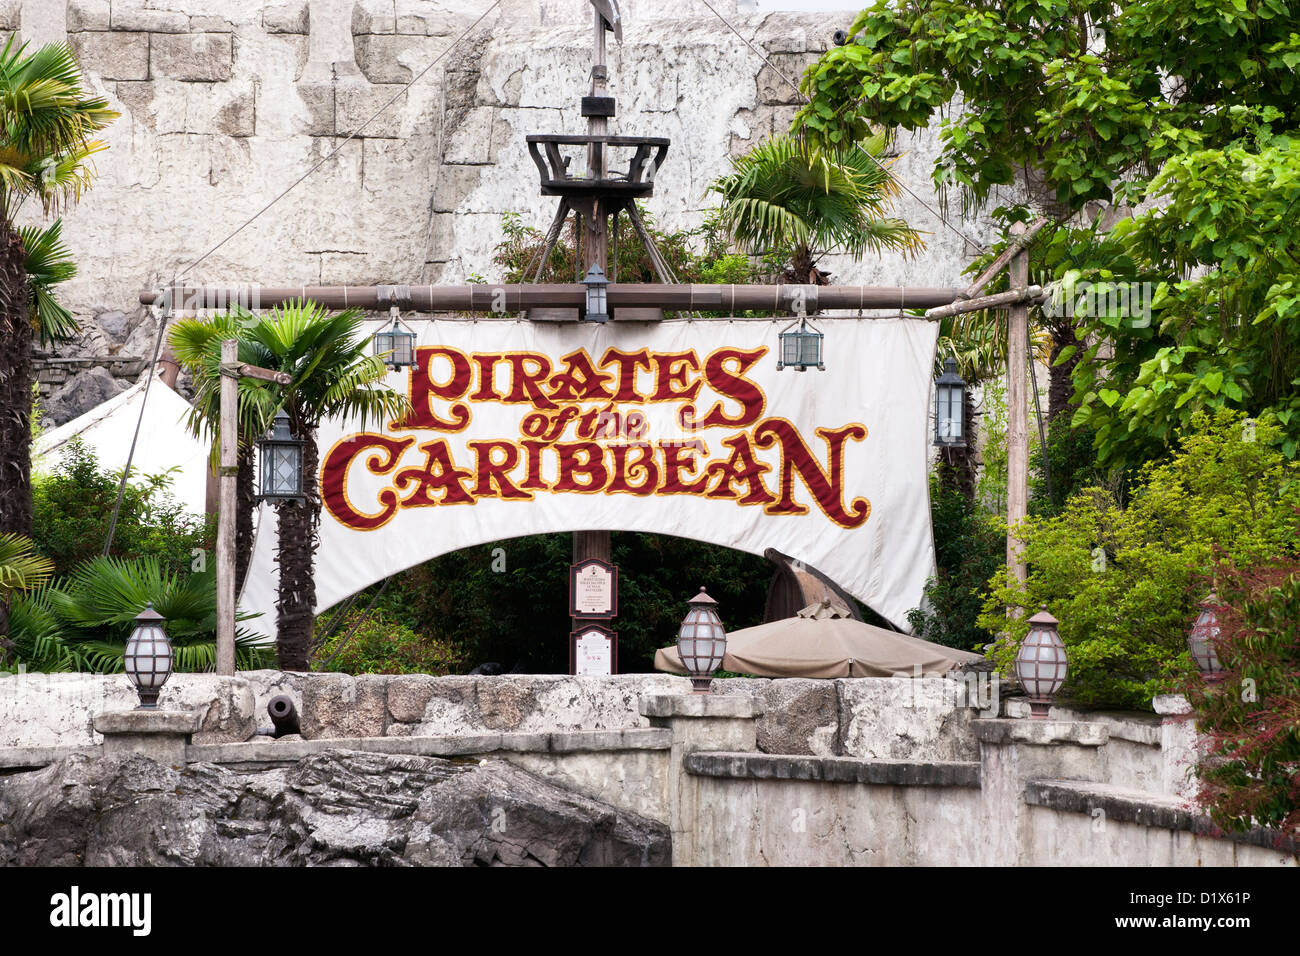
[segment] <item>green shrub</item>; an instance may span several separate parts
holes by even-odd
[[[324,615],[317,621],[317,634],[323,638],[325,628],[331,628],[332,632],[317,653],[313,668],[317,670],[355,674],[401,674],[414,673],[440,675],[458,672],[463,662],[460,652],[451,644],[424,636],[399,622],[391,611],[378,607],[366,614],[360,608],[347,611],[339,623]]]
[[[68,575],[79,564],[102,554],[118,493],[120,475],[101,468],[94,453],[76,438],[67,447],[53,474],[33,477],[33,537],[37,551],[54,561],[57,574]],[[139,476],[127,484],[110,555],[127,558],[148,555],[157,558],[165,568],[177,573],[188,572],[194,562],[194,550],[209,551],[215,537],[215,522],[188,514],[169,492],[170,474]]]
[[[164,626],[175,652],[175,669],[179,672],[210,670],[215,664],[216,608],[215,565],[196,573],[172,571],[154,556],[133,559],[95,558],[79,566],[70,577],[48,592],[48,608],[53,614],[61,643],[73,657],[75,669],[106,673],[121,672],[124,647],[134,628],[134,619],[150,602],[165,619]],[[247,669],[273,666],[274,648],[254,643],[250,633],[236,631],[236,666]]]
[[[1070,669],[1063,692],[1081,703],[1149,709],[1152,695],[1174,687],[1187,672],[1186,631],[1196,605],[1206,590],[1204,578],[1214,565],[1216,549],[1242,564],[1254,564],[1296,553],[1296,509],[1300,507],[1300,463],[1287,461],[1276,447],[1279,430],[1271,421],[1248,422],[1236,413],[1221,411],[1212,419],[1201,413],[1194,419],[1193,430],[1168,462],[1146,466],[1138,475],[1127,506],[1122,508],[1111,491],[1092,487],[1071,497],[1059,516],[1028,518],[1022,530],[1028,574],[1024,589],[1007,585],[1005,567],[995,573],[979,624],[991,633],[1006,632],[1012,640],[992,645],[990,653],[1007,671],[1027,628],[1026,619],[1043,602],[1061,622],[1060,633],[1069,653]],[[1007,606],[1029,611],[1008,616]]]

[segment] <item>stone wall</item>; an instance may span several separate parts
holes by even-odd
[[[22,0],[11,0],[0,13],[0,26],[41,42],[66,39],[80,56],[90,87],[122,115],[104,134],[94,187],[66,218],[65,238],[80,270],[62,296],[83,322],[85,341],[64,354],[144,356],[157,326],[137,308],[138,291],[163,284],[206,252],[311,166],[339,149],[311,178],[186,276],[191,282],[288,284],[462,282],[468,275],[498,276],[491,259],[505,213],[543,229],[553,214],[556,200],[542,197],[524,143],[525,134],[585,131],[576,103],[586,91],[591,18],[586,0],[507,0],[407,91],[401,86],[436,60],[490,4],[485,0],[297,0],[268,6],[244,0]],[[727,159],[789,123],[796,109],[796,93],[700,4],[628,2],[624,43],[610,46],[611,88],[619,103],[614,133],[669,136],[673,142],[649,210],[664,227],[694,227],[710,202],[708,183],[727,168]],[[956,284],[972,250],[906,194],[896,211],[931,236],[923,262],[891,255],[858,263],[833,257],[825,264],[840,282]],[[828,46],[839,20],[825,14],[752,14],[728,0],[715,5],[791,79]],[[933,205],[939,204],[929,179],[936,141],[930,132],[900,137],[894,169],[902,181]],[[978,239],[988,237],[986,221],[963,227]],[[361,125],[394,96],[393,106]]]
[[[162,693],[162,708],[196,712],[199,732],[177,760],[249,774],[271,771],[295,774],[323,760],[374,760],[388,768],[433,758],[456,765],[505,761],[555,787],[668,826],[677,865],[1041,865],[1067,860],[1084,865],[1295,865],[1300,849],[1263,830],[1225,837],[1194,810],[1186,791],[1186,763],[1195,753],[1195,734],[1182,699],[1158,698],[1159,717],[1057,713],[1048,721],[989,718],[962,704],[945,704],[952,689],[896,680],[726,680],[710,696],[690,694],[685,679],[661,675],[628,675],[612,679],[553,677],[399,677],[286,674],[266,670],[231,678],[178,674]],[[136,702],[123,677],[19,675],[0,678],[0,772],[9,774],[106,754],[92,725],[93,714],[129,709]],[[270,696],[288,692],[300,706],[304,735],[275,740],[253,736]]]
[[[204,710],[202,742],[239,741],[273,729],[266,709],[272,697],[285,693],[295,702],[305,739],[453,736],[611,731],[651,726],[637,708],[646,695],[688,692],[688,679],[664,674],[633,674],[604,678],[556,676],[465,676],[304,674],[253,670],[231,678],[192,674],[174,676],[161,692],[160,707]],[[757,722],[757,747],[767,753],[895,759],[965,760],[976,755],[969,724],[976,712],[959,700],[957,682],[938,678],[912,679],[731,679],[716,681],[717,692],[755,697],[766,714]],[[0,747],[84,746],[100,742],[90,725],[93,714],[134,706],[134,696],[123,676],[29,674],[0,677]]]

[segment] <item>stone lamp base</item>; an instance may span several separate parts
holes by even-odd
[[[92,727],[104,736],[103,751],[105,755],[139,753],[165,765],[184,766],[186,759],[186,750],[199,725],[199,716],[191,711],[137,710],[103,713],[93,716]]]

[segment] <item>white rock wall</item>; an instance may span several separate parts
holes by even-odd
[[[190,273],[190,281],[299,283],[460,282],[469,274],[499,275],[490,260],[506,211],[544,229],[556,202],[540,196],[523,137],[529,132],[581,132],[578,99],[586,90],[591,34],[587,4],[578,0],[508,0],[407,92],[401,86],[433,60],[490,5],[486,0],[299,0],[268,6],[244,0],[27,0],[0,6],[0,25],[42,42],[66,37],[80,56],[91,87],[123,115],[106,133],[95,187],[69,216],[65,235],[81,271],[64,296],[78,314],[135,307],[139,290],[165,282],[207,251],[332,150],[389,98],[398,100],[303,184]],[[701,5],[692,1],[627,3],[624,44],[610,46],[611,88],[618,101],[617,133],[669,136],[674,141],[649,209],[664,227],[696,226],[712,179],[726,170],[728,156],[789,125],[797,95]],[[970,250],[910,197],[901,199],[897,212],[933,234],[923,259],[828,263],[838,282],[955,284]],[[792,79],[826,47],[839,20],[824,14],[741,14],[733,0],[715,5]],[[929,181],[934,137],[901,137],[896,173],[931,204],[938,204]],[[979,222],[965,230],[986,237]]]

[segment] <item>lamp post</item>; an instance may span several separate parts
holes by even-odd
[[[1016,677],[1030,698],[1031,719],[1047,719],[1050,707],[1067,674],[1068,662],[1065,648],[1057,630],[1058,620],[1050,614],[1044,603],[1038,613],[1029,619],[1030,630],[1020,646],[1015,663]]]
[[[598,263],[593,263],[582,281],[586,288],[586,303],[584,317],[585,321],[603,324],[610,320],[607,296],[608,281],[604,272]]]
[[[162,624],[166,620],[149,605],[135,618],[136,626],[126,645],[124,653],[124,670],[136,689],[141,702],[138,710],[157,710],[157,701],[161,689],[173,672],[174,654],[172,646]]]
[[[722,663],[726,648],[726,632],[717,611],[717,602],[707,595],[705,588],[701,587],[699,593],[689,601],[689,610],[680,627],[678,638],[678,652],[683,665],[691,676],[695,693],[710,693],[712,677]]]
[[[1213,642],[1220,632],[1214,607],[1218,604],[1217,595],[1213,592],[1200,602],[1199,613],[1188,634],[1189,650],[1204,680],[1210,683],[1221,681],[1226,677],[1223,667],[1217,656]]]
[[[942,447],[960,447],[965,444],[964,425],[964,397],[966,384],[958,373],[958,367],[955,359],[947,358],[944,364],[944,371],[935,382],[935,445]]]
[[[820,370],[825,370],[823,359],[823,346],[824,334],[809,324],[806,318],[801,317],[798,321],[798,329],[794,329],[794,322],[779,334],[778,371],[788,367],[801,371],[814,366]]]
[[[259,445],[261,481],[257,497],[259,501],[281,501],[302,502],[306,500],[303,478],[303,449],[306,442],[292,437],[290,419],[282,409],[275,415],[271,427]]]
[[[217,614],[216,673],[229,676],[235,674],[235,530],[238,424],[238,380],[246,376],[284,386],[292,382],[290,374],[241,363],[238,359],[238,342],[235,338],[222,341],[220,371],[220,464],[218,472],[219,496],[216,551],[217,573]]]

